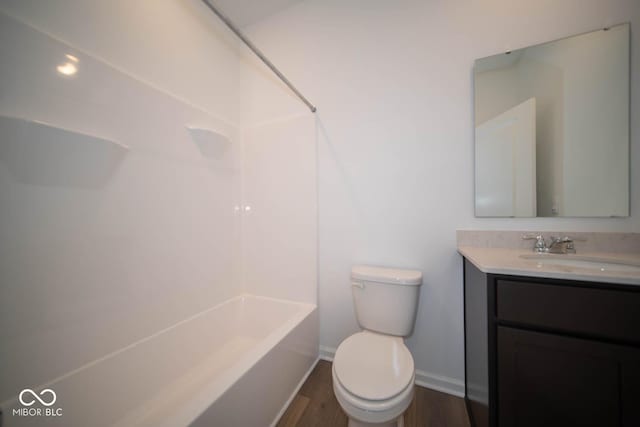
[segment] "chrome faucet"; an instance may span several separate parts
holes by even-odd
[[[546,243],[543,236],[540,234],[526,234],[522,236],[523,241],[524,240],[536,240],[536,243],[534,244],[533,251],[539,253],[546,253],[548,250]]]
[[[551,236],[551,242],[548,246],[547,252],[557,254],[577,253],[576,252],[574,244],[574,240],[570,237],[566,236],[562,237]]]
[[[521,237],[525,240],[536,240],[536,243],[534,244],[533,251],[539,253],[565,254],[572,253],[572,254],[576,253],[574,243],[574,239],[568,236],[559,237],[553,236],[550,237],[551,241],[548,246],[544,238],[541,234],[526,234]]]

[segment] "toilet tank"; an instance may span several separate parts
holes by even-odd
[[[409,336],[412,332],[416,317],[419,297],[419,291],[422,280],[422,275],[420,271],[357,265],[352,268],[351,277],[351,283],[354,305],[358,323],[364,329],[389,335],[404,336]]]

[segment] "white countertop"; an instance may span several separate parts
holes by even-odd
[[[529,249],[481,247],[463,246],[458,246],[458,252],[472,263],[480,270],[485,273],[526,276],[613,283],[621,284],[640,285],[640,272],[620,271],[581,267],[564,265],[552,265],[533,259],[525,259],[520,256],[534,255],[533,251]],[[640,266],[640,254],[629,254],[593,252],[594,253],[586,253],[558,255],[550,255],[550,257],[579,260],[585,257],[598,258],[601,262],[626,263]]]

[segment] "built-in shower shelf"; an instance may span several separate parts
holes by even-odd
[[[100,187],[105,184],[113,172],[130,148],[125,144],[105,138],[80,132],[33,120],[0,115],[0,131],[2,135],[0,142],[0,160],[16,180],[23,183],[51,186],[90,188]]]
[[[68,129],[39,121],[0,115],[0,129],[2,129],[4,134],[10,137],[16,137],[23,142],[27,142],[42,140],[72,139],[78,142],[108,144],[112,144],[123,150],[130,150],[129,146],[116,141]]]
[[[197,146],[204,157],[215,157],[221,155],[227,148],[230,145],[231,141],[229,137],[215,130],[192,126],[185,126],[192,140]]]

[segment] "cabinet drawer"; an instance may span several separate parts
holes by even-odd
[[[584,334],[635,343],[640,343],[640,292],[572,286],[503,280],[498,279],[496,292],[497,314],[498,319],[559,330]]]

